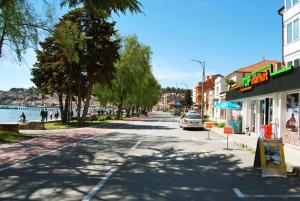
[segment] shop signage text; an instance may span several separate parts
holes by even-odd
[[[269,64],[265,66],[252,72],[251,74],[246,76],[242,78],[242,85],[240,89],[242,91],[247,91],[252,89],[255,85],[266,82],[267,81],[273,76],[278,75],[284,72],[289,71],[293,68],[291,66],[282,68],[282,69],[275,71],[273,71],[273,65],[271,64]]]

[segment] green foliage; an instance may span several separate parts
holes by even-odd
[[[131,13],[137,13],[141,12],[141,9],[142,5],[136,0],[85,0],[61,0],[61,6],[63,6],[67,5],[70,7],[76,7],[82,5],[88,9],[88,11],[101,16],[109,16],[113,13],[112,12],[125,14],[128,9]]]
[[[117,105],[119,113],[118,115],[119,119],[121,115],[120,113],[121,109],[125,108],[129,111],[132,107],[141,108],[144,110],[150,109],[156,104],[159,98],[159,91],[160,87],[158,83],[154,77],[152,73],[150,62],[151,62],[151,51],[150,47],[139,43],[136,36],[129,36],[124,39],[124,46],[121,52],[121,56],[119,61],[116,65],[116,72],[115,79],[113,80],[111,85],[98,85],[94,88],[93,93],[103,105],[106,105],[109,101]]]
[[[225,127],[225,123],[219,123],[215,122],[214,125],[215,127],[220,128],[224,128]]]
[[[33,137],[20,134],[15,132],[1,131],[0,132],[0,143],[11,143],[23,140],[25,140],[33,138]]]
[[[31,47],[36,48],[38,40],[39,30],[45,30],[49,31],[48,25],[50,24],[49,18],[45,19],[37,14],[30,3],[26,0],[15,0],[5,1],[1,0],[0,9],[0,58],[3,54],[4,47],[12,51],[16,54],[18,60],[21,61],[22,59],[22,55],[27,49]],[[50,5],[49,3],[45,6]]]
[[[231,79],[227,80],[226,82],[229,87],[229,89],[231,89],[233,85],[237,84],[237,82]]]
[[[77,96],[78,112],[81,108],[81,100],[84,100],[84,108],[82,116],[78,115],[78,122],[83,123],[88,110],[90,100],[92,92],[93,85],[97,83],[102,84],[109,84],[113,78],[115,73],[115,68],[114,64],[119,57],[119,41],[116,36],[116,31],[114,28],[115,23],[110,21],[106,18],[99,17],[87,12],[85,8],[78,8],[67,13],[55,27],[54,34],[41,43],[42,50],[37,50],[37,62],[32,70],[32,81],[45,93],[57,93],[61,99],[66,94],[65,106],[60,102],[62,117],[67,112],[69,107],[68,103],[71,96]],[[63,118],[64,123],[66,118]]]
[[[185,104],[188,108],[193,104],[192,97],[192,91],[190,90],[186,90],[185,93]]]
[[[167,93],[184,93],[188,90],[185,89],[172,87],[167,87],[165,88],[161,88],[161,92],[162,94]]]

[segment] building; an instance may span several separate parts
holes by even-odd
[[[282,53],[283,61],[287,67],[288,66],[299,67],[300,57],[300,36],[299,34],[300,30],[299,26],[300,14],[300,5],[299,0],[285,0],[285,6],[281,8],[278,12],[282,17]]]
[[[171,109],[175,108],[177,105],[177,107],[181,107],[183,102],[184,102],[185,98],[185,94],[183,93],[165,93],[163,94],[162,94],[160,99],[157,105],[157,109],[159,110],[168,111]]]
[[[224,76],[220,76],[215,79],[214,96],[214,104],[217,104],[226,101],[226,91],[227,91],[226,87],[227,87],[226,83],[226,79]],[[226,111],[223,109],[214,108],[214,112],[213,119],[214,120],[218,122],[224,122],[226,117],[225,114]]]
[[[204,98],[204,114],[209,116],[209,117],[213,119],[214,115],[214,106],[213,108],[214,102],[214,95],[215,81],[218,77],[222,77],[222,75],[218,74],[216,75],[211,75],[207,76],[204,85],[204,94],[203,92]],[[202,111],[202,82],[198,82],[198,83],[195,88],[196,94],[196,104],[198,107],[199,111]]]

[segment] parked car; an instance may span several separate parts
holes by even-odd
[[[180,128],[186,129],[187,128],[202,128],[204,127],[204,123],[200,113],[191,112],[193,113],[186,113],[181,119],[180,117],[179,124]]]

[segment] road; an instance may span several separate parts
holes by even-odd
[[[300,179],[294,176],[290,176],[286,179],[282,178],[268,179],[261,178],[260,171],[252,169],[254,154],[230,144],[231,150],[223,150],[226,146],[226,140],[218,134],[211,133],[211,140],[207,140],[207,131],[191,130],[184,131],[178,128],[178,119],[167,113],[157,112],[142,120],[138,120],[115,127],[110,125],[105,132],[50,152],[8,168],[2,168],[0,172],[0,200],[52,200],[56,201],[69,200],[102,200],[140,201],[144,200],[165,201],[190,201],[197,200],[201,201],[226,200],[230,201],[239,200],[300,200]]]

